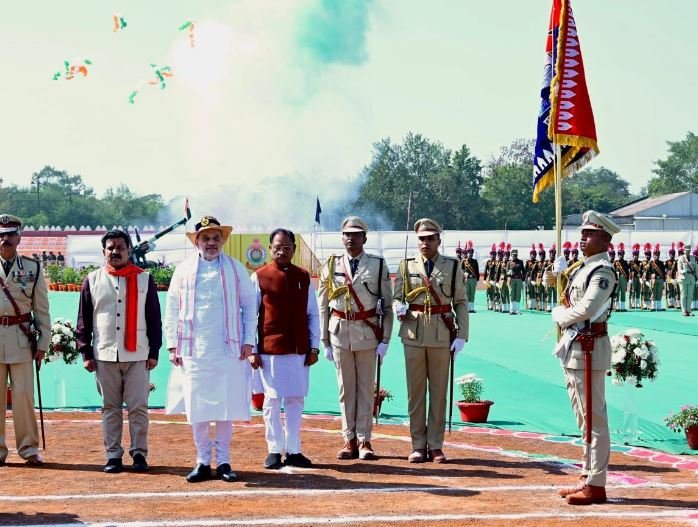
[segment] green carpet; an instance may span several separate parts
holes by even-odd
[[[550,314],[526,312],[523,316],[514,316],[486,311],[484,304],[484,293],[478,290],[477,313],[471,316],[470,341],[456,360],[456,376],[472,371],[485,380],[485,398],[496,401],[490,412],[489,426],[561,435],[579,435],[564,384],[559,361],[551,355],[554,340]],[[686,404],[698,404],[698,392],[695,388],[694,376],[698,368],[697,340],[698,318],[685,318],[678,311],[617,313],[612,317],[609,332],[614,334],[631,327],[639,328],[660,347],[660,368],[657,380],[637,389],[632,386],[614,386],[608,377],[607,396],[610,425],[613,442],[650,447],[673,453],[698,453],[687,449],[685,435],[672,433],[663,423],[664,416]],[[79,365],[52,363],[41,369],[44,408],[98,407],[101,403],[93,377]],[[384,402],[381,413],[387,418],[405,420],[407,413],[407,404],[403,353],[395,331],[382,370],[382,385],[394,395],[393,400]],[[310,394],[306,401],[306,412],[339,415],[337,383],[332,365],[323,358],[312,368]],[[76,320],[78,293],[49,293],[52,316]],[[149,399],[153,407],[163,407],[170,364],[163,349],[162,360],[150,378],[157,387]],[[631,439],[622,433],[626,416],[635,414],[638,422],[638,435]],[[459,423],[459,412],[454,408],[454,423]],[[164,293],[160,302],[164,307]]]

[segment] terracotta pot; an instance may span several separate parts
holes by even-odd
[[[256,394],[252,394],[252,405],[254,409],[258,411],[262,411],[263,407],[264,399],[264,393],[258,393]]]
[[[58,284],[58,291],[66,291],[66,285],[62,284]]]
[[[56,291],[57,289],[57,284],[55,283],[49,283],[48,285],[48,289],[52,291]]]
[[[685,429],[685,433],[687,441],[689,448],[694,450],[698,450],[698,425],[694,425]]]
[[[157,284],[157,290],[160,291],[167,291],[169,287],[167,284]]]
[[[457,401],[457,405],[463,422],[483,423],[487,422],[490,406],[494,404],[494,401],[484,400],[486,401],[472,402]]]

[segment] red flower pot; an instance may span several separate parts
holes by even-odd
[[[685,429],[685,433],[687,440],[688,445],[690,449],[698,450],[698,425],[694,425]]]
[[[490,406],[494,404],[494,401],[485,400],[487,401],[471,402],[457,401],[457,405],[463,422],[483,423],[487,422]]]
[[[7,408],[8,409],[12,409],[12,393],[11,388],[8,387],[6,392]]]
[[[258,411],[262,411],[263,407],[264,399],[264,393],[258,393],[256,394],[252,394],[252,405],[254,409]]]

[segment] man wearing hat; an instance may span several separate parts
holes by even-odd
[[[120,473],[123,467],[122,458],[124,451],[121,445],[123,426],[123,405],[127,406],[131,442],[129,453],[133,460],[133,471],[147,472],[148,403],[150,371],[157,366],[162,339],[161,311],[155,282],[151,276],[130,261],[132,246],[128,232],[113,229],[102,236],[101,241],[105,262],[103,267],[89,273],[82,284],[76,328],[77,348],[82,354],[85,370],[96,373],[96,380],[103,400],[102,415],[102,428],[107,460],[103,470],[107,473]]]
[[[246,421],[250,419],[251,367],[246,359],[252,354],[257,331],[257,312],[256,293],[246,270],[239,261],[224,254],[223,247],[233,228],[222,225],[214,216],[203,216],[195,226],[195,231],[185,234],[198,250],[177,265],[167,296],[165,324],[166,343],[173,366],[182,368],[184,407],[188,422],[192,424],[193,437],[196,448],[196,466],[186,479],[192,483],[211,479],[212,448],[216,451],[216,477],[227,482],[237,481],[237,477],[230,465],[230,446],[234,420]],[[215,421],[215,440],[210,440],[210,425]]]
[[[23,220],[10,214],[0,214],[0,284],[5,289],[0,294],[0,466],[4,465],[8,454],[5,430],[6,420],[8,375],[12,387],[13,415],[17,452],[29,465],[39,465],[43,462],[38,449],[38,429],[34,409],[34,388],[33,361],[38,371],[50,341],[51,329],[47,288],[39,261],[17,254],[17,247],[21,240],[20,230]]]
[[[525,271],[524,266],[524,262],[518,258],[518,250],[514,248],[511,252],[511,260],[507,264],[507,269],[506,273],[510,289],[511,305],[510,314],[515,315],[520,315],[521,313],[519,306],[521,298],[523,280]]]
[[[475,313],[475,297],[478,281],[479,283],[479,265],[477,260],[473,257],[474,253],[473,242],[469,241],[467,246],[462,252],[463,258],[461,261],[461,266],[464,274],[466,294],[468,298],[469,308],[469,313]]]
[[[673,241],[670,248],[668,251],[669,256],[665,262],[666,276],[666,298],[667,308],[672,309],[678,307],[677,295],[678,289],[676,281],[677,276],[676,245]]]
[[[613,263],[614,268],[618,277],[618,283],[616,295],[617,311],[622,312],[627,311],[626,306],[626,297],[628,282],[630,275],[630,268],[628,263],[625,259],[625,248],[623,242],[618,244],[617,259]]]
[[[345,460],[352,459],[373,460],[377,459],[371,443],[372,419],[374,404],[374,381],[376,374],[376,361],[382,362],[387,352],[392,329],[392,289],[388,267],[383,258],[364,252],[368,228],[366,222],[358,216],[349,216],[341,224],[342,240],[346,252],[330,256],[321,272],[318,289],[320,312],[320,331],[326,358],[335,364],[339,389],[339,399],[342,416],[344,447],[337,452],[336,459]]]
[[[629,263],[630,275],[630,286],[629,299],[630,307],[636,309],[641,309],[642,273],[642,264],[639,259],[640,251],[640,243],[636,243],[632,245],[632,259]]]
[[[694,297],[694,287],[696,283],[696,278],[698,273],[696,265],[696,258],[691,253],[691,247],[689,243],[684,246],[684,252],[678,257],[677,266],[677,279],[680,289],[680,299],[683,316],[695,316],[692,312]]]
[[[483,282],[486,288],[487,310],[497,310],[497,288],[494,286],[496,278],[497,262],[496,255],[497,257],[496,244],[493,244],[489,254],[490,254],[490,258],[486,261],[483,276]]]
[[[585,505],[606,502],[605,489],[608,463],[610,455],[610,442],[605,395],[605,376],[611,365],[611,346],[607,331],[607,320],[610,315],[613,297],[617,283],[617,277],[612,265],[608,260],[607,251],[613,235],[621,230],[609,217],[595,211],[586,211],[581,227],[581,248],[585,258],[583,264],[569,270],[569,281],[564,293],[564,304],[552,310],[553,320],[566,332],[555,350],[565,371],[567,387],[580,430],[586,438],[587,410],[591,415],[591,443],[584,442],[584,455],[581,478],[576,486],[558,491],[572,505]],[[585,383],[585,356],[587,351],[591,351],[591,387]],[[587,408],[586,394],[591,389],[591,409]],[[545,277],[548,284],[554,282],[554,274]]]
[[[401,261],[395,283],[395,298],[394,309],[401,322],[399,334],[402,340],[405,354],[411,441],[413,450],[407,460],[412,463],[419,463],[430,460],[439,463],[447,462],[443,449],[449,367],[468,339],[468,303],[463,284],[463,274],[457,260],[439,254],[441,226],[433,219],[423,218],[415,222],[419,253],[414,257]],[[427,389],[429,394],[427,416]]]

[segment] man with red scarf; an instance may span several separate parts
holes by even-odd
[[[101,240],[105,262],[104,266],[88,274],[82,285],[77,326],[78,351],[82,352],[85,370],[96,373],[96,380],[103,399],[102,426],[107,459],[103,472],[118,473],[123,469],[122,457],[124,452],[121,444],[123,426],[122,405],[127,404],[131,443],[129,453],[133,460],[133,471],[147,472],[148,399],[150,370],[156,367],[162,342],[161,312],[155,284],[152,277],[130,261],[132,246],[130,236],[122,230],[107,231]]]

